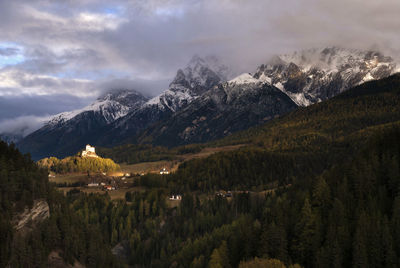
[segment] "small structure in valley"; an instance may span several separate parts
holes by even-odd
[[[111,185],[106,185],[102,187],[104,188],[103,189],[106,191],[112,191],[117,189],[113,186]]]
[[[169,171],[165,168],[164,168],[160,170],[160,174],[162,175],[167,174],[169,174]]]
[[[183,199],[182,198],[182,196],[180,195],[171,195],[169,199],[169,200],[176,201]]]
[[[82,157],[91,157],[98,158],[97,154],[95,152],[95,147],[89,146],[91,145],[86,145],[86,150],[83,150],[81,154]]]

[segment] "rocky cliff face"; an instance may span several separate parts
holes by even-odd
[[[328,99],[352,87],[371,80],[381,79],[390,75],[399,70],[392,58],[385,56],[378,52],[374,51],[363,51],[359,50],[330,47],[331,48],[315,49],[306,50],[285,55],[276,56],[267,63],[260,66],[254,74],[254,78],[268,82],[280,89],[295,101],[298,105],[305,106]]]
[[[13,222],[14,222],[17,233],[22,234],[30,231],[46,219],[50,217],[50,212],[48,203],[44,200],[35,200],[32,209],[27,208],[22,212],[14,216]]]

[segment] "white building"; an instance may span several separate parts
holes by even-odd
[[[97,158],[98,157],[95,152],[95,147],[89,146],[91,145],[86,145],[86,150],[82,151],[82,157],[93,157]]]

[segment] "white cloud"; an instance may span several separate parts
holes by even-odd
[[[112,14],[102,14],[90,13],[84,12],[86,13],[80,13],[77,18],[75,18],[73,22],[69,24],[72,25],[76,25],[83,30],[93,31],[116,30],[119,26],[119,25],[128,20],[121,18],[119,18]]]
[[[8,134],[10,133],[23,136],[24,137],[29,134],[43,126],[43,124],[49,120],[51,116],[35,116],[29,115],[31,116],[22,116],[10,119],[8,119],[0,121],[0,134],[4,134],[2,133]]]
[[[34,74],[16,69],[7,69],[0,72],[0,96],[30,95],[46,95],[69,94],[75,96],[84,98],[97,96],[99,92],[94,89],[93,86],[94,82],[89,80],[81,79],[70,79],[60,78],[48,75],[38,74]]]

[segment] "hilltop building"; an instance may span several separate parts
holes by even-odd
[[[84,157],[91,157],[98,158],[97,154],[95,152],[95,147],[89,146],[91,145],[86,145],[86,150],[83,150],[81,156]]]

